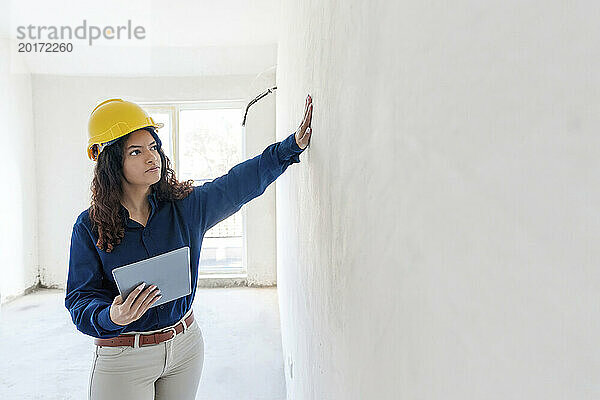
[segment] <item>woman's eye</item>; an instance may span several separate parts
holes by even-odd
[[[130,155],[134,155],[135,152],[139,152],[139,150],[133,150],[130,154]],[[155,148],[153,149],[158,150],[158,145],[153,145],[152,148]]]

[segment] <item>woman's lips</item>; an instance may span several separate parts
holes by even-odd
[[[159,169],[159,167],[155,167],[151,169],[145,172],[151,172],[160,170]]]

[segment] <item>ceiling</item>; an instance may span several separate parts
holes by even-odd
[[[16,73],[105,76],[182,76],[248,74],[259,73],[276,64],[277,56],[277,40],[280,5],[279,0],[163,1],[150,0],[120,1],[111,0],[95,1],[62,1],[58,4],[39,1],[27,1],[0,0],[0,37],[10,40],[11,72]],[[27,43],[72,43],[72,52],[57,52],[34,51],[22,52],[17,51]],[[78,33],[86,38],[48,39],[49,28],[41,28],[41,38],[38,34],[38,27],[54,27],[60,32],[61,27],[79,28]],[[91,34],[106,30],[113,39],[100,38],[90,40]],[[17,38],[18,27],[23,27],[18,31],[28,36]],[[119,26],[121,38],[115,37]],[[139,38],[134,38],[136,27]]]

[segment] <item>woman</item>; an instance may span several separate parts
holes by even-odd
[[[89,135],[88,156],[96,163],[91,187],[92,195],[91,207],[78,216],[72,232],[65,304],[78,330],[95,338],[96,347],[90,376],[88,397],[92,399],[194,399],[201,375],[204,357],[204,342],[201,330],[194,318],[192,308],[198,276],[198,266],[202,241],[205,232],[237,211],[246,203],[262,194],[268,186],[292,164],[299,162],[299,155],[308,145],[311,134],[312,98],[307,96],[304,117],[299,129],[284,140],[270,145],[259,155],[235,166],[226,174],[200,186],[192,186],[193,181],[178,182],[163,150],[156,130],[162,128],[136,104],[118,99],[110,99],[98,105],[92,112],[88,126]],[[137,287],[125,300],[121,298],[111,272],[114,268],[171,251],[189,245],[192,288],[190,295],[150,308],[160,297],[159,289],[153,285]]]

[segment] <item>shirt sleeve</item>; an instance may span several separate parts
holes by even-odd
[[[270,184],[286,170],[289,165],[300,162],[299,155],[303,151],[296,142],[294,133],[283,140],[270,145],[260,154],[231,168],[228,173],[211,181],[195,187],[192,193],[193,208],[201,213],[197,217],[201,231],[205,232],[223,220],[240,210],[243,205],[262,194]]]
[[[78,330],[90,336],[101,338],[108,338],[117,336],[128,326],[116,325],[110,318],[110,306],[114,299],[110,291],[103,286],[103,273],[101,261],[92,238],[86,227],[80,223],[76,223],[73,228],[70,247],[69,266],[65,302],[65,306],[69,311],[72,319]]]

